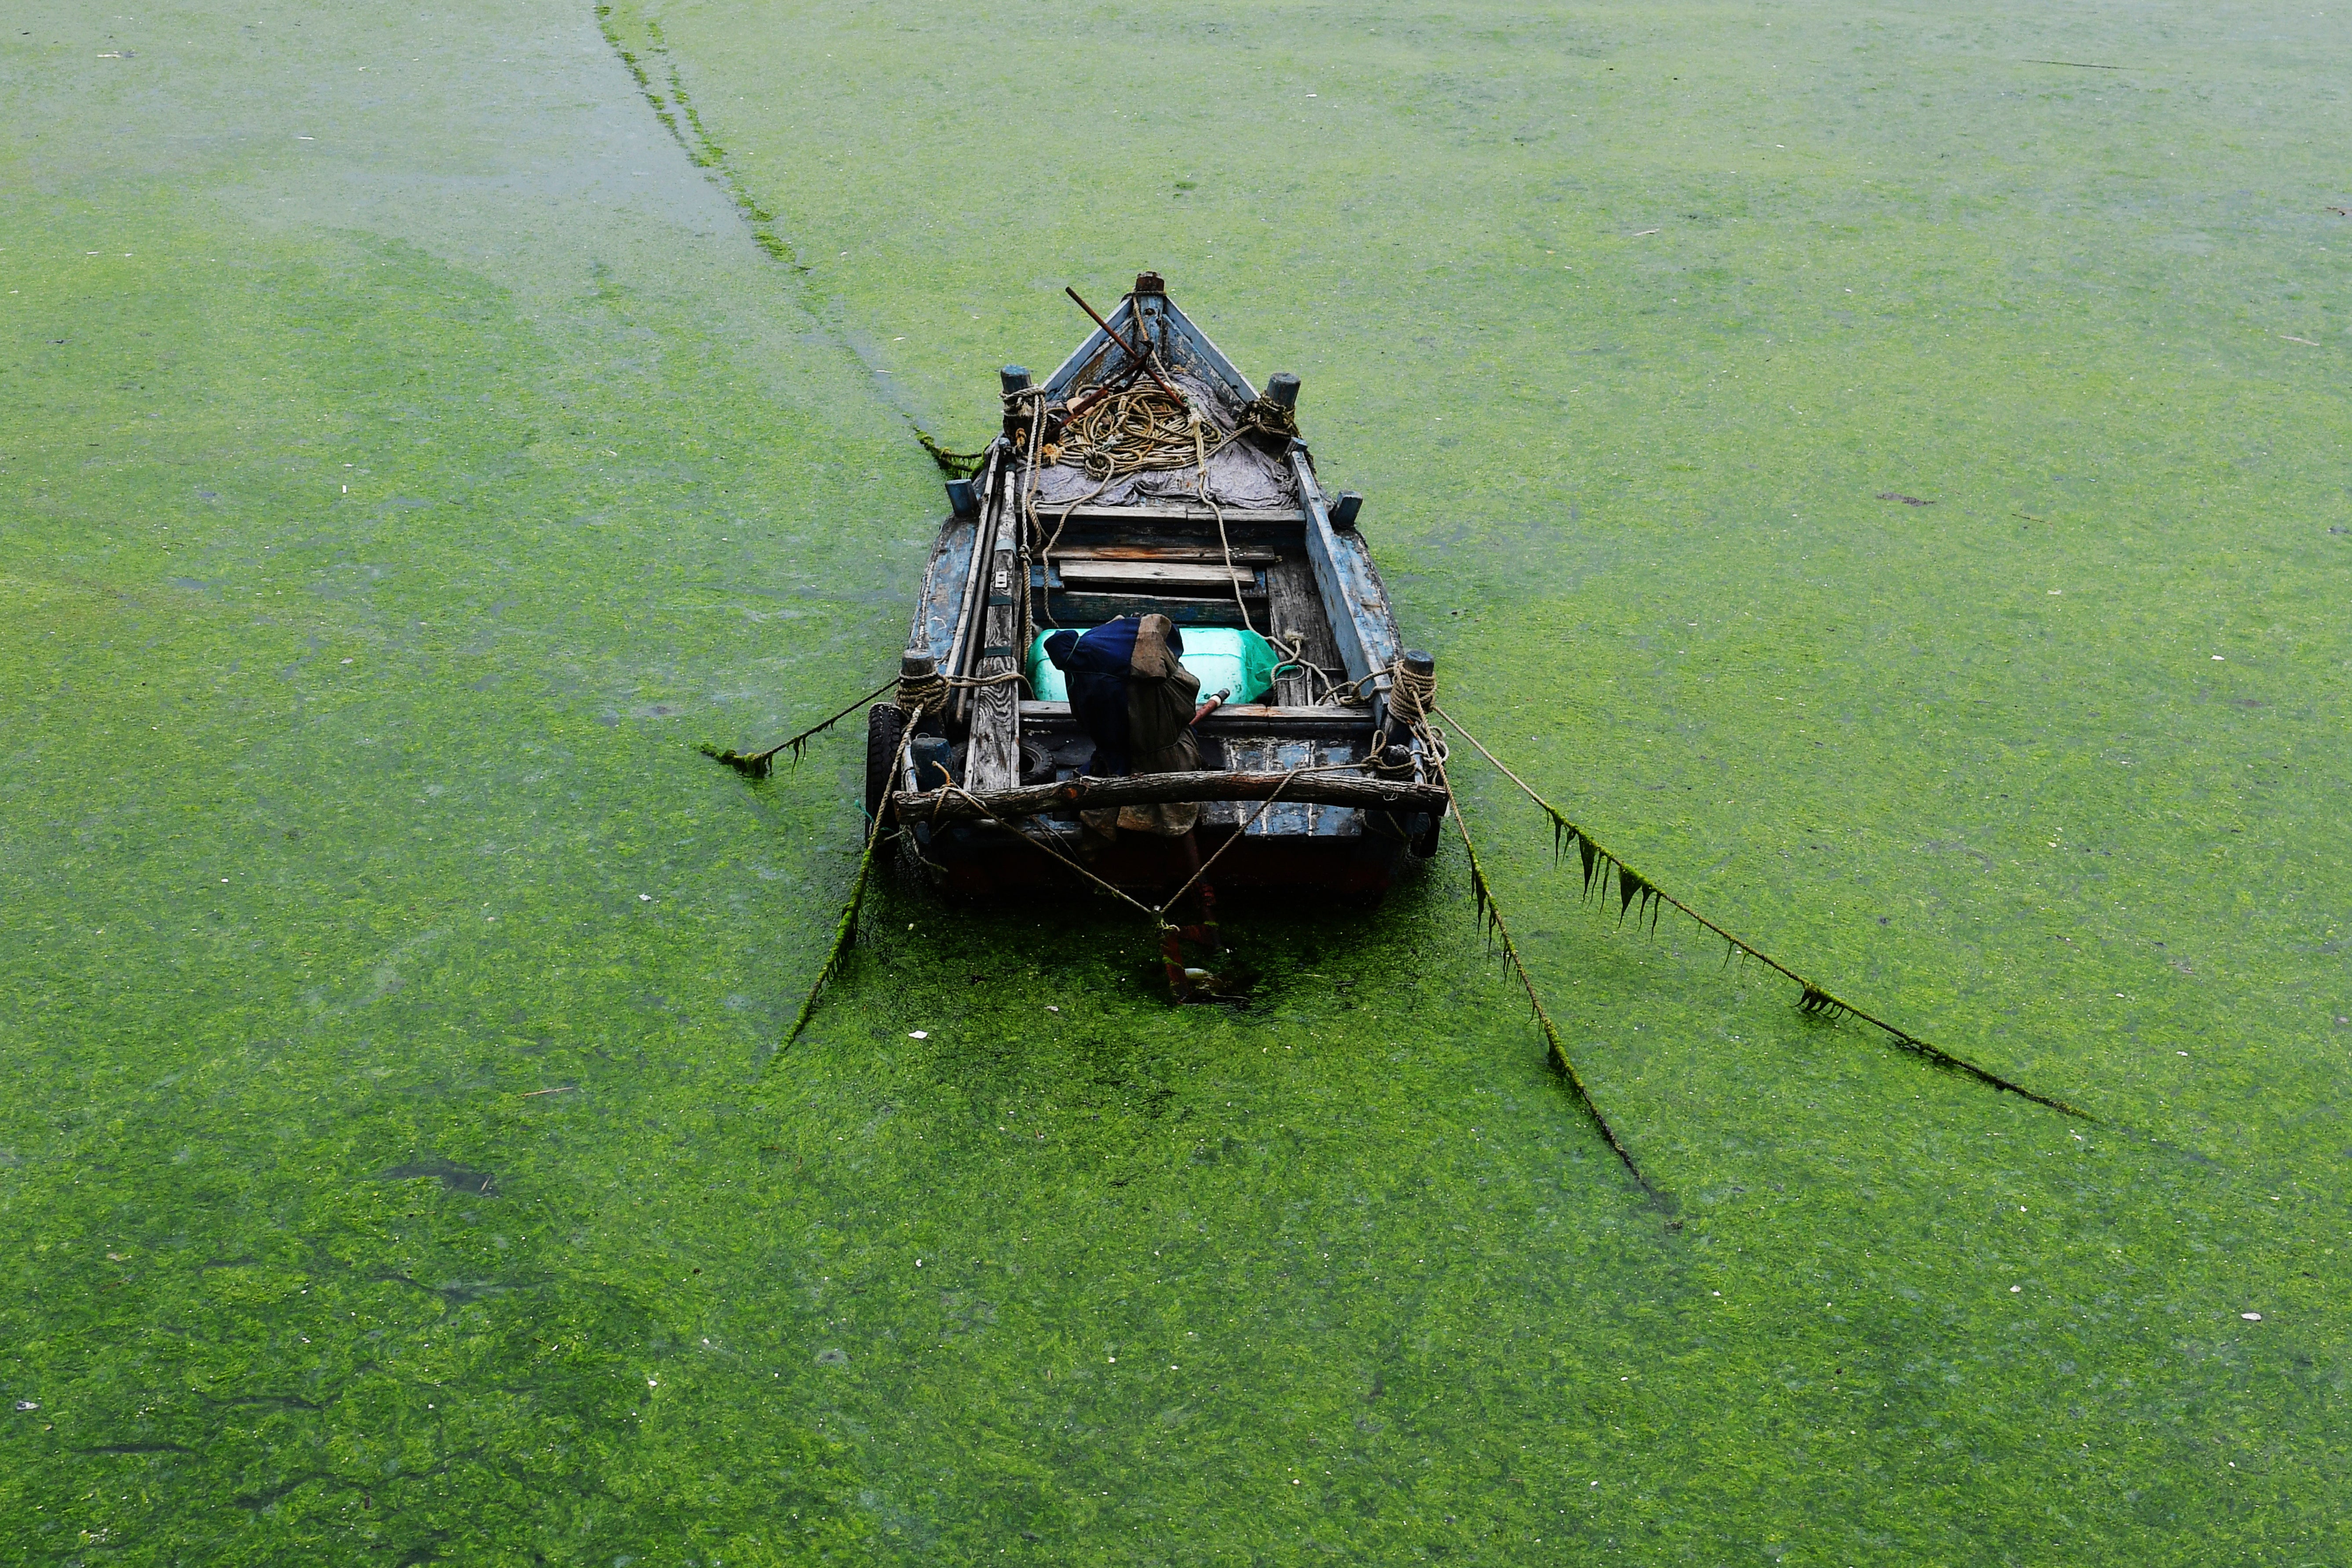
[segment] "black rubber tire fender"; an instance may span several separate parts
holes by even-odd
[[[869,825],[878,825],[885,800],[898,785],[899,781],[892,777],[892,765],[897,757],[908,716],[904,710],[890,703],[878,703],[869,710],[866,741],[865,808]]]
[[[1422,859],[1433,858],[1438,851],[1440,836],[1444,819],[1443,813],[1418,813],[1409,819],[1410,848],[1415,857]]]

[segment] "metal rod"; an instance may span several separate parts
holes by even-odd
[[[1150,345],[1147,339],[1143,350],[1139,351],[1133,347],[1071,287],[1066,285],[1066,293],[1125,352],[1153,378],[1162,390],[1181,403],[1184,401],[1181,395],[1152,368],[1150,359]]]

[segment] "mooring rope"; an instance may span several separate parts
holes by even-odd
[[[772,757],[788,747],[793,750],[796,763],[806,742],[827,730],[840,720],[891,688],[897,678],[893,678],[819,722],[763,752],[746,754],[730,750],[721,751],[704,743],[696,748],[704,754],[730,766],[750,777],[761,778],[771,776]]]
[[[897,682],[896,705],[909,715],[909,727],[922,716],[943,708],[949,696],[950,679],[935,668],[926,675],[911,677],[902,674]]]
[[[1423,672],[1412,670],[1400,656],[1387,672],[1392,680],[1387,704],[1391,721],[1402,718],[1408,731],[1416,731],[1423,726],[1434,708],[1437,686],[1433,669]]]
[[[1070,419],[1062,431],[1059,460],[1077,463],[1092,479],[1108,481],[1143,472],[1181,468],[1203,461],[1231,439],[1219,430],[1215,441],[1196,453],[1198,446],[1206,442],[1196,410],[1190,402],[1153,388],[1136,388],[1110,395]]]
[[[1299,435],[1295,408],[1283,405],[1262,393],[1244,405],[1238,417],[1236,436],[1260,436],[1283,448]]]
[[[1801,987],[1799,1008],[1804,1015],[1832,1020],[1850,1016],[1880,1030],[1901,1048],[2067,1115],[2087,1121],[2096,1120],[2064,1101],[2034,1091],[1927,1042],[1827,991],[1662,890],[1567,817],[1488,751],[1455,719],[1433,706],[1431,710],[1544,811],[1553,825],[1557,846],[1577,845],[1582,863],[1587,897],[1598,878],[1605,888],[1608,868],[1613,868],[1618,877],[1622,916],[1638,900],[1648,905],[1654,931],[1658,906],[1671,907],[1727,944],[1727,961],[1735,952],[1752,959]]]
[[[794,1043],[813,1015],[824,984],[835,973],[842,956],[854,942],[856,928],[877,844],[883,837],[883,814],[878,812],[867,828],[851,894],[838,921],[833,943],[789,1031],[774,1055],[780,1056]],[[916,732],[911,715],[894,754],[890,776],[896,779]]]
[[[1519,982],[1548,1043],[1549,1058],[1569,1084],[1578,1102],[1638,1184],[1654,1196],[1655,1191],[1605,1117],[1568,1054],[1559,1032],[1541,1002],[1527,967],[1522,961],[1485,874],[1448,777],[1442,767],[1437,771],[1447,795],[1447,813],[1453,817],[1468,858],[1475,910],[1483,928],[1498,942],[1507,964]]]

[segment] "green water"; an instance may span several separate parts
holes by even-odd
[[[0,37],[0,1554],[23,1563],[2337,1563],[2348,1561],[2345,1161],[2347,474],[2345,19],[2307,6],[902,6],[490,3],[457,14],[264,4],[232,11],[18,6]],[[1143,932],[1097,906],[971,914],[889,889],[807,1037],[770,1060],[827,939],[858,847],[854,740],[755,786],[689,750],[774,741],[887,670],[941,497],[910,426],[967,448],[987,435],[997,363],[1053,364],[1083,330],[1060,287],[1110,300],[1146,265],[1250,373],[1295,369],[1325,479],[1368,492],[1365,530],[1454,711],[1671,892],[1929,1039],[2093,1111],[2085,1126],[1818,1024],[1686,927],[1640,938],[1580,905],[1532,809],[1465,772],[1482,849],[1580,1071],[1664,1198],[1649,1203],[1578,1119],[1475,927],[1455,849],[1375,916],[1257,914],[1230,927],[1265,977],[1248,1012],[1169,1009]]]

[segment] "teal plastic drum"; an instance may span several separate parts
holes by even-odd
[[[1244,628],[1208,626],[1181,627],[1183,648],[1181,664],[1199,679],[1203,700],[1222,690],[1229,691],[1228,702],[1260,702],[1271,690],[1278,656],[1263,636]],[[1068,693],[1063,672],[1053,665],[1044,650],[1050,631],[1040,633],[1029,651],[1026,668],[1028,683],[1035,700],[1067,702]]]

